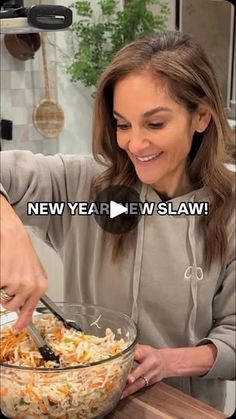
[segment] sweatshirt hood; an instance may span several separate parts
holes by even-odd
[[[176,215],[173,217],[180,217],[184,218],[187,217],[187,236],[191,253],[191,260],[184,273],[184,279],[190,281],[190,289],[192,304],[191,310],[189,314],[187,330],[190,344],[195,345],[198,339],[195,335],[195,328],[197,312],[198,282],[199,281],[203,280],[204,276],[203,268],[197,264],[196,253],[195,223],[197,215],[184,215]],[[144,239],[144,232],[145,218],[143,215],[138,225],[138,227],[133,275],[133,293],[132,314],[132,318],[137,324],[138,320],[138,298],[140,285],[142,260]],[[206,202],[210,204],[211,201],[209,192],[205,186],[201,188],[181,196],[168,200],[169,203],[171,200],[174,209],[178,209],[180,202]],[[154,202],[160,202],[161,199],[157,192],[151,187],[149,185],[143,184],[140,193],[140,199],[143,203],[145,201]]]

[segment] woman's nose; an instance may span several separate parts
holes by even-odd
[[[129,151],[133,154],[139,154],[149,146],[150,142],[145,134],[146,134],[143,130],[137,129],[131,129],[130,132],[130,134],[128,142],[128,147]]]

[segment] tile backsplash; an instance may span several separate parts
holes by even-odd
[[[4,38],[4,34],[0,34],[1,61],[0,67],[1,85],[1,119],[13,120],[13,141],[1,140],[2,149],[27,149],[36,152],[41,152],[45,154],[55,154],[58,150],[58,138],[48,139],[40,134],[35,128],[32,119],[32,113],[35,106],[43,99],[45,94],[43,65],[42,56],[42,47],[36,52],[34,58],[26,61],[22,61],[15,58],[10,54],[5,45]],[[46,33],[44,32],[47,54],[50,90],[50,94],[53,99],[57,100],[57,72],[56,39],[55,32]],[[23,5],[28,6],[36,3],[33,1],[25,1]],[[41,3],[53,4],[55,1],[44,1]]]

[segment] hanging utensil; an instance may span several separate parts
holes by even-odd
[[[4,38],[5,45],[9,53],[14,57],[20,60],[24,61],[29,59],[33,59],[36,51],[40,48],[41,44],[41,39],[39,33],[30,33],[28,34],[6,34]]]
[[[64,113],[61,107],[55,100],[51,99],[50,94],[49,83],[48,68],[46,48],[44,36],[46,35],[43,32],[41,38],[42,49],[43,63],[43,67],[45,86],[45,98],[34,108],[32,117],[35,128],[39,131],[42,136],[49,138],[54,138],[58,136],[62,130],[64,126]]]

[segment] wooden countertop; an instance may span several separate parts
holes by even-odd
[[[219,411],[200,401],[164,383],[160,382],[152,386],[148,387],[129,397],[121,401],[114,412],[107,416],[106,419],[155,419],[159,418],[170,419],[220,419],[228,417],[224,413]]]

